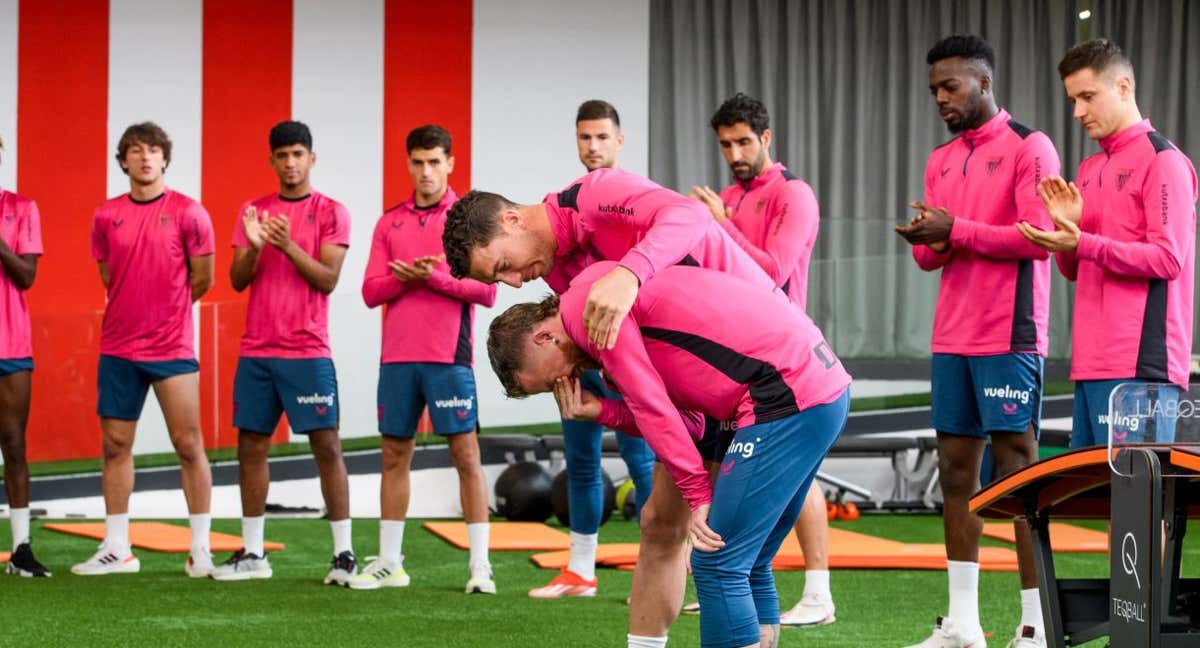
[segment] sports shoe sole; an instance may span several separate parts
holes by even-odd
[[[496,587],[494,583],[468,583],[465,590],[466,594],[488,594],[492,595],[496,594]]]
[[[78,576],[96,576],[137,573],[140,572],[140,563],[136,563],[131,567],[121,566],[116,568],[108,569],[101,571],[88,571],[84,570],[78,571],[72,566],[71,573]]]
[[[48,578],[53,575],[49,572],[41,574],[34,574],[36,573],[9,564],[6,568],[6,574],[26,578]]]
[[[825,619],[815,622],[788,622],[781,619],[780,624],[781,626],[792,627],[814,627],[830,625],[836,622],[836,616],[831,615]]]
[[[574,592],[567,590],[561,592],[541,594],[534,592],[539,592],[542,588],[530,591],[528,597],[542,600],[566,598],[587,598],[596,596],[596,588],[588,588],[580,592]]]
[[[270,569],[245,572],[238,572],[228,575],[217,575],[215,572],[209,576],[214,580],[221,581],[240,581],[256,579],[270,579],[273,575],[273,571]]]
[[[352,590],[372,590],[388,588],[398,588],[409,587],[410,580],[396,581],[390,581],[386,578],[381,580],[363,581],[350,580],[348,586]]]

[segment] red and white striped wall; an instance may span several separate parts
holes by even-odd
[[[436,121],[451,130],[457,164],[450,182],[460,194],[475,184],[523,201],[536,201],[582,172],[573,145],[573,111],[581,100],[600,96],[618,105],[626,132],[625,167],[644,172],[647,166],[648,0],[593,3],[586,0],[449,0],[439,3],[401,0],[172,0],[0,0],[0,133],[6,145],[0,164],[0,183],[39,202],[46,251],[30,299],[35,331],[34,403],[28,432],[32,460],[99,456],[100,443],[94,408],[98,334],[104,296],[88,246],[92,209],[106,198],[129,189],[113,157],[120,134],[131,123],[151,119],[164,127],[175,142],[168,185],[201,200],[213,217],[217,238],[217,284],[197,308],[203,427],[209,446],[231,446],[231,389],[246,301],[227,282],[230,239],[239,203],[277,187],[268,164],[267,132],[274,123],[291,118],[307,122],[314,132],[314,187],[346,204],[352,215],[352,246],[331,305],[331,333],[342,398],[342,426],[347,437],[374,434],[380,317],[362,306],[359,289],[373,225],[381,210],[404,199],[411,190],[403,138],[415,126]],[[518,404],[505,400],[483,354],[483,338],[492,313],[476,316],[476,352],[481,416],[485,426],[554,420],[554,406],[548,397]],[[169,451],[164,424],[151,397],[139,433],[137,452]],[[545,292],[541,284],[519,292],[503,288],[498,308]]]

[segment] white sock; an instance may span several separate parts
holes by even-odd
[[[189,515],[189,524],[191,532],[191,543],[190,552],[194,555],[201,555],[209,552],[210,543],[211,513]]]
[[[128,529],[129,525],[129,513],[106,516],[106,529],[104,545],[109,551],[121,555],[131,552]]]
[[[28,507],[23,508],[14,508],[10,509],[10,518],[13,542],[13,552],[20,545],[29,541],[30,511]]]
[[[582,534],[570,531],[570,555],[567,569],[587,580],[593,580],[595,576],[595,565],[598,541],[598,534]]]
[[[639,636],[627,634],[627,648],[665,648],[667,645],[668,637],[653,637]]]
[[[242,517],[242,524],[243,548],[247,554],[253,554],[261,557],[264,556],[264,536],[265,516],[258,516],[256,517]]]
[[[979,566],[977,562],[947,561],[947,568],[949,584],[949,610],[948,617],[953,621],[954,625],[970,635],[981,631],[978,609],[978,592]]]
[[[402,565],[403,557],[402,553],[403,537],[405,526],[405,521],[387,520],[380,520],[380,554],[383,559],[395,565]]]
[[[488,555],[490,528],[489,522],[471,523],[466,525],[469,539],[469,564],[472,570],[477,569],[490,568],[490,563]]]
[[[352,523],[350,518],[336,521],[330,521],[330,527],[331,529],[335,556],[347,551],[352,552]]]
[[[815,594],[826,600],[832,600],[830,585],[830,572],[827,570],[805,570],[805,582],[803,595]]]
[[[1039,636],[1044,635],[1044,621],[1042,613],[1039,591],[1036,587],[1029,589],[1023,589],[1020,593],[1022,614],[1021,617],[1021,626],[1030,626],[1035,628]]]

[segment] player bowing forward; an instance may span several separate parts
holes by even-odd
[[[665,268],[641,288],[611,348],[592,342],[582,320],[592,285],[617,265],[600,261],[578,274],[562,297],[514,306],[492,323],[488,343],[490,361],[510,397],[550,391],[579,400],[570,407],[576,416],[629,432],[640,429],[691,509],[689,530],[694,548],[692,567],[701,606],[701,639],[704,646],[777,645],[780,611],[770,562],[796,519],[818,467],[844,426],[848,411],[850,378],[817,328],[803,313],[759,286],[729,274],[684,265]],[[718,420],[738,420],[738,428],[712,486],[695,443],[702,435],[702,415]],[[597,399],[579,389],[577,378],[584,370],[600,368],[625,400]]]
[[[235,291],[251,290],[234,387],[234,426],[239,429],[238,449],[244,547],[213,571],[214,580],[269,578],[273,573],[263,548],[265,504],[269,486],[268,455],[271,435],[285,411],[293,432],[307,435],[317,464],[334,545],[332,565],[323,582],[346,586],[357,565],[351,546],[348,483],[338,432],[338,387],[328,337],[328,296],[335,289],[349,242],[350,215],[343,205],[312,189],[309,176],[316,159],[308,126],[291,120],[274,126],[269,134],[270,160],[279,181],[279,191],[244,204],[233,234],[234,258],[229,272]]]
[[[409,132],[406,144],[415,191],[409,199],[389,210],[378,220],[362,288],[363,299],[369,308],[385,305],[378,397],[379,427],[382,438],[380,556],[349,582],[353,589],[407,586],[410,580],[403,567],[402,542],[410,495],[409,472],[414,450],[414,436],[423,408],[429,407],[435,433],[448,439],[451,458],[459,475],[460,496],[470,545],[468,593],[496,593],[487,552],[489,537],[487,485],[482,468],[477,436],[477,397],[472,365],[474,304],[490,307],[495,301],[497,287],[451,276],[443,258],[442,235],[447,213],[458,197],[446,182],[454,166],[451,135],[438,125],[426,125]]]

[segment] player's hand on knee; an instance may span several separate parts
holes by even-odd
[[[637,297],[639,286],[639,280],[631,271],[619,265],[594,283],[589,292],[584,312],[584,322],[591,344],[601,349],[611,349],[615,346],[619,329]]]
[[[725,544],[721,537],[707,525],[707,519],[711,506],[710,504],[704,504],[692,511],[689,526],[689,534],[694,551],[711,552],[721,549]]]
[[[601,407],[600,400],[590,392],[582,389],[578,378],[557,378],[554,388],[554,395],[560,410],[561,417],[567,420],[594,421],[599,418]]]

